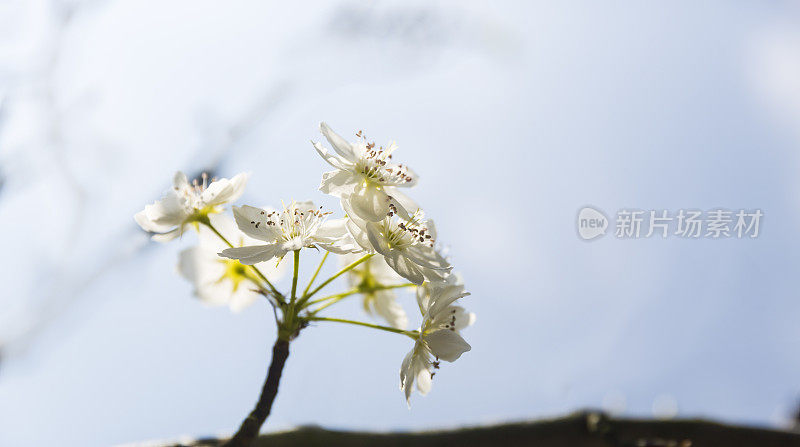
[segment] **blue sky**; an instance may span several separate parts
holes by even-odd
[[[399,365],[410,346],[404,337],[333,325],[309,328],[294,344],[268,431],[306,424],[349,429],[423,429],[554,416],[625,399],[621,414],[650,417],[656,400],[677,402],[679,416],[712,418],[728,422],[781,426],[799,400],[800,352],[795,276],[798,268],[800,73],[800,12],[797,3],[674,2],[667,5],[524,2],[364,2],[320,3],[297,11],[274,2],[188,3],[115,1],[81,3],[69,22],[60,26],[50,1],[12,2],[0,12],[0,87],[5,111],[0,132],[0,167],[6,181],[0,196],[0,230],[6,250],[0,333],[5,360],[0,368],[0,445],[101,445],[231,432],[251,407],[262,382],[274,333],[271,311],[261,302],[240,314],[202,306],[175,272],[176,253],[194,242],[191,237],[170,245],[154,245],[136,228],[131,216],[164,190],[176,168],[191,172],[213,164],[226,177],[245,170],[253,174],[242,203],[279,204],[281,199],[312,199],[336,211],[338,203],[315,190],[327,166],[310,147],[322,119],[345,135],[363,129],[379,142],[398,141],[398,155],[422,177],[413,195],[436,221],[440,236],[472,295],[462,303],[479,317],[464,333],[473,350],[437,374],[431,395],[413,398],[410,411],[397,387]],[[617,239],[609,236],[587,243],[576,236],[575,215],[586,204],[613,214],[617,209],[758,208],[764,212],[760,236],[753,240]],[[364,317],[355,301],[334,310],[337,316]],[[303,258],[306,274],[315,261]],[[412,296],[402,302],[412,311]]]

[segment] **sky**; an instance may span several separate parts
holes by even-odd
[[[635,417],[673,415],[783,428],[800,403],[800,305],[796,298],[800,218],[800,3],[785,1],[753,4],[677,2],[667,4],[566,2],[314,2],[299,10],[278,2],[82,0],[68,1],[5,1],[0,7],[0,231],[4,251],[0,279],[0,445],[108,446],[149,440],[230,433],[252,407],[264,378],[275,330],[270,308],[262,301],[238,314],[200,304],[175,269],[178,252],[196,242],[192,235],[165,246],[150,242],[131,217],[167,189],[174,170],[193,173],[212,168],[219,176],[252,173],[241,203],[277,206],[281,200],[313,200],[341,215],[337,201],[317,191],[322,173],[330,169],[311,147],[323,119],[345,136],[362,129],[378,142],[398,141],[397,158],[412,166],[422,179],[411,193],[436,222],[440,239],[472,295],[461,302],[478,318],[463,334],[473,350],[438,372],[429,396],[413,395],[410,411],[397,387],[399,366],[411,343],[401,336],[334,324],[310,327],[294,342],[267,432],[309,424],[341,429],[416,430],[553,417],[589,407]],[[764,213],[758,238],[615,238],[613,232],[590,242],[578,238],[576,216],[583,206],[594,206],[613,219],[618,210],[759,209]],[[344,301],[330,315],[368,319],[356,301]],[[300,263],[306,278],[318,258],[310,253]],[[404,294],[400,303],[413,311],[414,297]]]

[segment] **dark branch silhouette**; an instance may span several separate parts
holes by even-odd
[[[277,394],[282,371],[289,354],[289,341],[278,338],[273,346],[272,355],[272,359],[264,385],[258,401],[255,407],[248,417],[244,420],[237,432],[224,446],[229,447],[247,447],[253,444],[254,439],[257,437],[260,429],[270,412],[274,400]]]
[[[785,447],[800,446],[800,433],[721,424],[703,420],[645,420],[613,418],[602,413],[589,411],[558,419],[441,431],[406,433],[384,433],[352,432],[329,430],[317,427],[303,427],[292,431],[262,435],[253,443],[253,447],[318,446],[335,447],[339,446],[426,447],[477,447],[500,446],[573,447]],[[206,438],[187,445],[172,445],[176,447],[216,447],[224,444],[224,440]]]

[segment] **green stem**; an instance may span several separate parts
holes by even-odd
[[[325,301],[334,299],[341,298],[356,294],[361,293],[360,289],[356,288],[348,291],[336,294],[330,295],[310,301],[306,303],[306,307]]]
[[[330,300],[336,300],[333,302],[337,302],[346,297],[356,294],[363,293],[365,294],[383,290],[388,290],[416,286],[416,284],[410,283],[405,284],[389,285],[380,285],[372,288],[364,289],[356,288],[349,291],[328,296],[307,302],[305,307],[308,307],[314,304]],[[323,306],[313,312],[315,313],[324,308],[334,303],[327,303]]]
[[[253,265],[252,266],[251,266],[259,277],[260,279],[264,281],[278,300],[282,302],[282,295],[259,269]],[[231,244],[211,223],[207,216],[206,215],[205,219],[200,219],[199,222],[205,225],[214,233],[225,243],[230,247],[234,248],[233,244]]]
[[[335,318],[321,317],[308,317],[308,321],[323,321],[343,323],[348,324],[361,326],[385,331],[405,335],[412,338],[416,338],[418,331],[408,331],[391,327],[373,324],[359,321]]]
[[[294,250],[294,261],[293,276],[291,294],[291,300],[293,303],[296,299],[296,293],[298,278],[299,263],[300,255],[300,250]]]
[[[232,248],[234,247],[210,222],[210,220],[206,221],[207,220],[201,220],[201,222],[214,232],[218,237],[230,247]]]
[[[326,251],[322,258],[315,272],[311,278],[305,289],[303,293],[303,296],[307,295],[309,290],[313,284],[325,262],[330,252]]]
[[[360,264],[364,262],[375,254],[365,254],[365,255],[342,269],[331,277],[318,286],[311,292],[304,295],[299,301],[299,307],[301,307],[309,298],[315,294],[324,287],[337,278],[347,272],[351,270]]]
[[[358,289],[333,295],[308,303],[307,306],[310,306],[315,303],[323,301],[328,300],[328,302],[310,312],[310,315],[314,316],[319,312],[328,307],[333,305],[347,297],[356,294],[360,292]]]

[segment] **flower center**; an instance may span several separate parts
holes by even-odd
[[[430,247],[434,246],[435,240],[430,233],[426,226],[422,223],[419,215],[416,212],[409,221],[403,222],[395,222],[392,220],[387,221],[384,228],[384,234],[388,243],[390,248],[403,249],[416,244],[421,244]]]
[[[264,211],[261,212],[265,219],[265,224],[269,226],[277,227],[281,234],[281,238],[284,242],[291,243],[294,249],[302,248],[305,239],[314,233],[324,221],[327,215],[331,214],[331,212],[323,212],[321,206],[317,209],[300,210],[294,201],[288,207],[284,206],[284,210],[281,212],[272,211],[268,212]],[[260,222],[254,222],[257,229]]]
[[[392,153],[396,148],[396,144],[391,144],[385,149],[381,146],[376,149],[374,142],[366,143],[362,142],[363,148],[362,152],[356,162],[355,170],[363,176],[367,181],[380,184],[397,184],[405,182],[411,182],[414,178],[408,173],[408,169],[403,164],[394,164],[387,166],[388,161],[392,158]]]
[[[181,187],[173,187],[179,197],[182,201],[184,206],[189,213],[195,210],[203,210],[207,214],[212,213],[217,211],[206,206],[205,202],[202,199],[202,195],[209,183],[208,173],[202,172],[200,179],[193,179],[191,185],[185,185]],[[211,178],[211,183],[217,180],[216,178]]]
[[[456,332],[456,327],[458,309],[453,307],[449,307],[439,314],[434,316],[428,316],[425,320],[421,332],[423,334],[427,334],[442,329],[446,329]]]
[[[217,281],[218,283],[229,279],[233,285],[233,291],[235,292],[243,281],[249,281],[255,283],[258,281],[257,276],[253,267],[244,265],[237,260],[225,259],[221,259],[220,262],[224,265],[225,269],[222,276]]]

